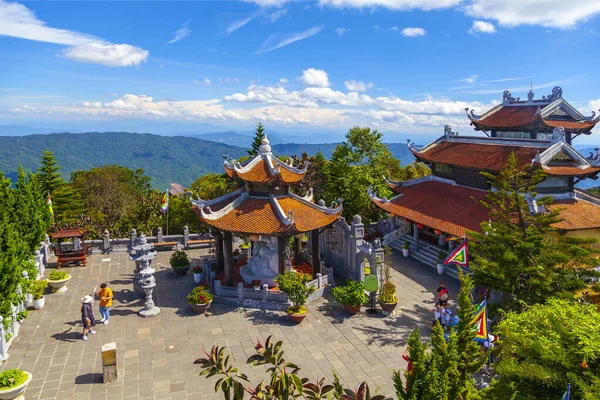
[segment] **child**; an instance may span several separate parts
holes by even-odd
[[[95,334],[96,332],[92,329],[96,324],[95,318],[93,314],[93,310],[92,305],[93,301],[93,297],[87,294],[82,300],[82,305],[81,309],[83,326],[83,331],[82,340],[87,340],[87,334]]]
[[[441,324],[443,323],[441,309],[439,304],[436,304],[434,309],[432,310],[431,310],[434,314],[434,318],[432,321],[432,327],[434,327],[436,323],[437,322]]]

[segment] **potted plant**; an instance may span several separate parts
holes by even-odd
[[[390,313],[394,311],[395,307],[397,306],[398,300],[396,296],[396,286],[392,281],[392,277],[391,268],[389,264],[385,264],[382,271],[384,276],[384,283],[379,293],[378,298],[379,303],[383,311]]]
[[[52,293],[61,293],[67,291],[67,284],[71,277],[69,274],[63,271],[54,270],[49,274],[48,283],[52,289]]]
[[[48,283],[46,280],[37,280],[30,283],[30,292],[33,298],[33,306],[36,310],[40,310],[44,307],[45,303],[44,291]]]
[[[305,284],[311,280],[311,275],[304,273],[300,273],[293,271],[285,272],[275,277],[275,281],[278,285],[279,290],[287,295],[292,304],[285,310],[291,321],[299,323],[306,317],[308,310],[305,305],[308,299],[308,296],[316,290],[314,285],[308,286]]]
[[[368,297],[364,290],[364,284],[361,282],[347,280],[346,285],[341,287],[333,287],[332,293],[337,301],[343,304],[345,311],[351,315],[357,314],[359,312],[362,305],[368,302]]]
[[[402,252],[404,257],[408,257],[410,253],[410,242],[408,241],[406,241],[402,247]]]
[[[191,309],[196,313],[201,314],[205,312],[209,307],[214,297],[207,289],[205,286],[196,286],[190,293],[187,297],[187,300],[189,304]]]
[[[444,262],[448,256],[448,252],[441,250],[438,254],[437,270],[438,274],[444,274],[445,270],[445,266]]]
[[[196,283],[200,283],[202,279],[203,268],[199,265],[197,265],[192,268],[192,270],[195,284]]]
[[[169,260],[170,265],[177,276],[184,276],[187,274],[190,264],[190,260],[185,252],[181,250],[176,250],[171,256]]]
[[[251,285],[253,286],[255,290],[260,290],[261,286],[261,281],[257,279],[251,281]]]
[[[0,400],[10,400],[20,398],[25,398],[22,396],[32,379],[31,373],[18,369],[10,369],[0,373]]]

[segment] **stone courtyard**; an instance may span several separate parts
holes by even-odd
[[[199,377],[199,368],[192,362],[215,344],[226,346],[240,368],[255,385],[265,377],[262,367],[251,368],[244,363],[253,354],[257,339],[263,341],[270,335],[284,342],[285,357],[301,367],[300,375],[311,378],[326,377],[331,380],[334,367],[345,385],[354,387],[363,380],[390,398],[396,398],[391,379],[392,369],[405,369],[406,363],[401,356],[406,348],[406,338],[413,329],[421,326],[423,335],[428,335],[435,290],[441,280],[436,270],[417,261],[394,253],[391,260],[399,303],[393,316],[367,315],[364,308],[360,315],[348,317],[330,295],[309,304],[309,316],[299,325],[291,324],[284,313],[213,304],[207,314],[193,315],[187,307],[186,296],[194,286],[191,272],[185,277],[176,277],[167,263],[171,252],[159,252],[155,261],[157,282],[156,299],[162,313],[148,320],[137,316],[144,303],[133,299],[132,280],[134,265],[126,253],[90,256],[87,267],[64,267],[72,276],[67,293],[47,294],[45,309],[30,312],[9,352],[10,356],[1,369],[21,368],[34,374],[26,393],[28,399],[221,399],[214,392],[213,380]],[[115,294],[110,324],[97,326],[97,335],[89,335],[87,342],[81,340],[81,298],[103,282],[107,282]],[[110,342],[117,343],[119,381],[107,384],[102,383],[101,346]],[[459,282],[444,275],[453,300],[458,292]],[[187,255],[204,258],[207,250],[189,250]],[[94,307],[98,319],[97,301]]]

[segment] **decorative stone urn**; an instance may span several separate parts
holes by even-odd
[[[32,300],[32,302],[34,309],[39,310],[44,308],[45,304],[45,296],[42,296],[41,298],[37,300],[35,299]]]
[[[0,390],[0,400],[25,400],[24,393],[26,390],[28,385],[32,379],[32,374],[26,371],[24,371],[28,376],[27,380],[20,385],[13,388],[8,389]]]
[[[60,280],[48,280],[48,285],[51,286],[53,294],[54,293],[62,293],[67,291],[67,286],[68,280],[69,282],[71,278],[70,274],[67,278]]]

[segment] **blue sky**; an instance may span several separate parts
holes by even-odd
[[[0,124],[75,128],[87,130],[127,130],[166,133],[229,129],[250,131],[259,120],[276,132],[306,135],[309,141],[336,141],[353,124],[368,125],[385,132],[389,141],[406,134],[416,139],[440,135],[446,122],[462,133],[472,132],[463,108],[472,107],[479,113],[498,103],[505,88],[523,98],[532,83],[537,98],[550,93],[553,86],[562,86],[566,99],[587,115],[600,107],[600,80],[595,72],[600,58],[595,49],[600,33],[600,1],[580,0],[576,6],[562,0],[462,0],[337,0],[291,1],[280,0],[167,2],[0,2]]]

